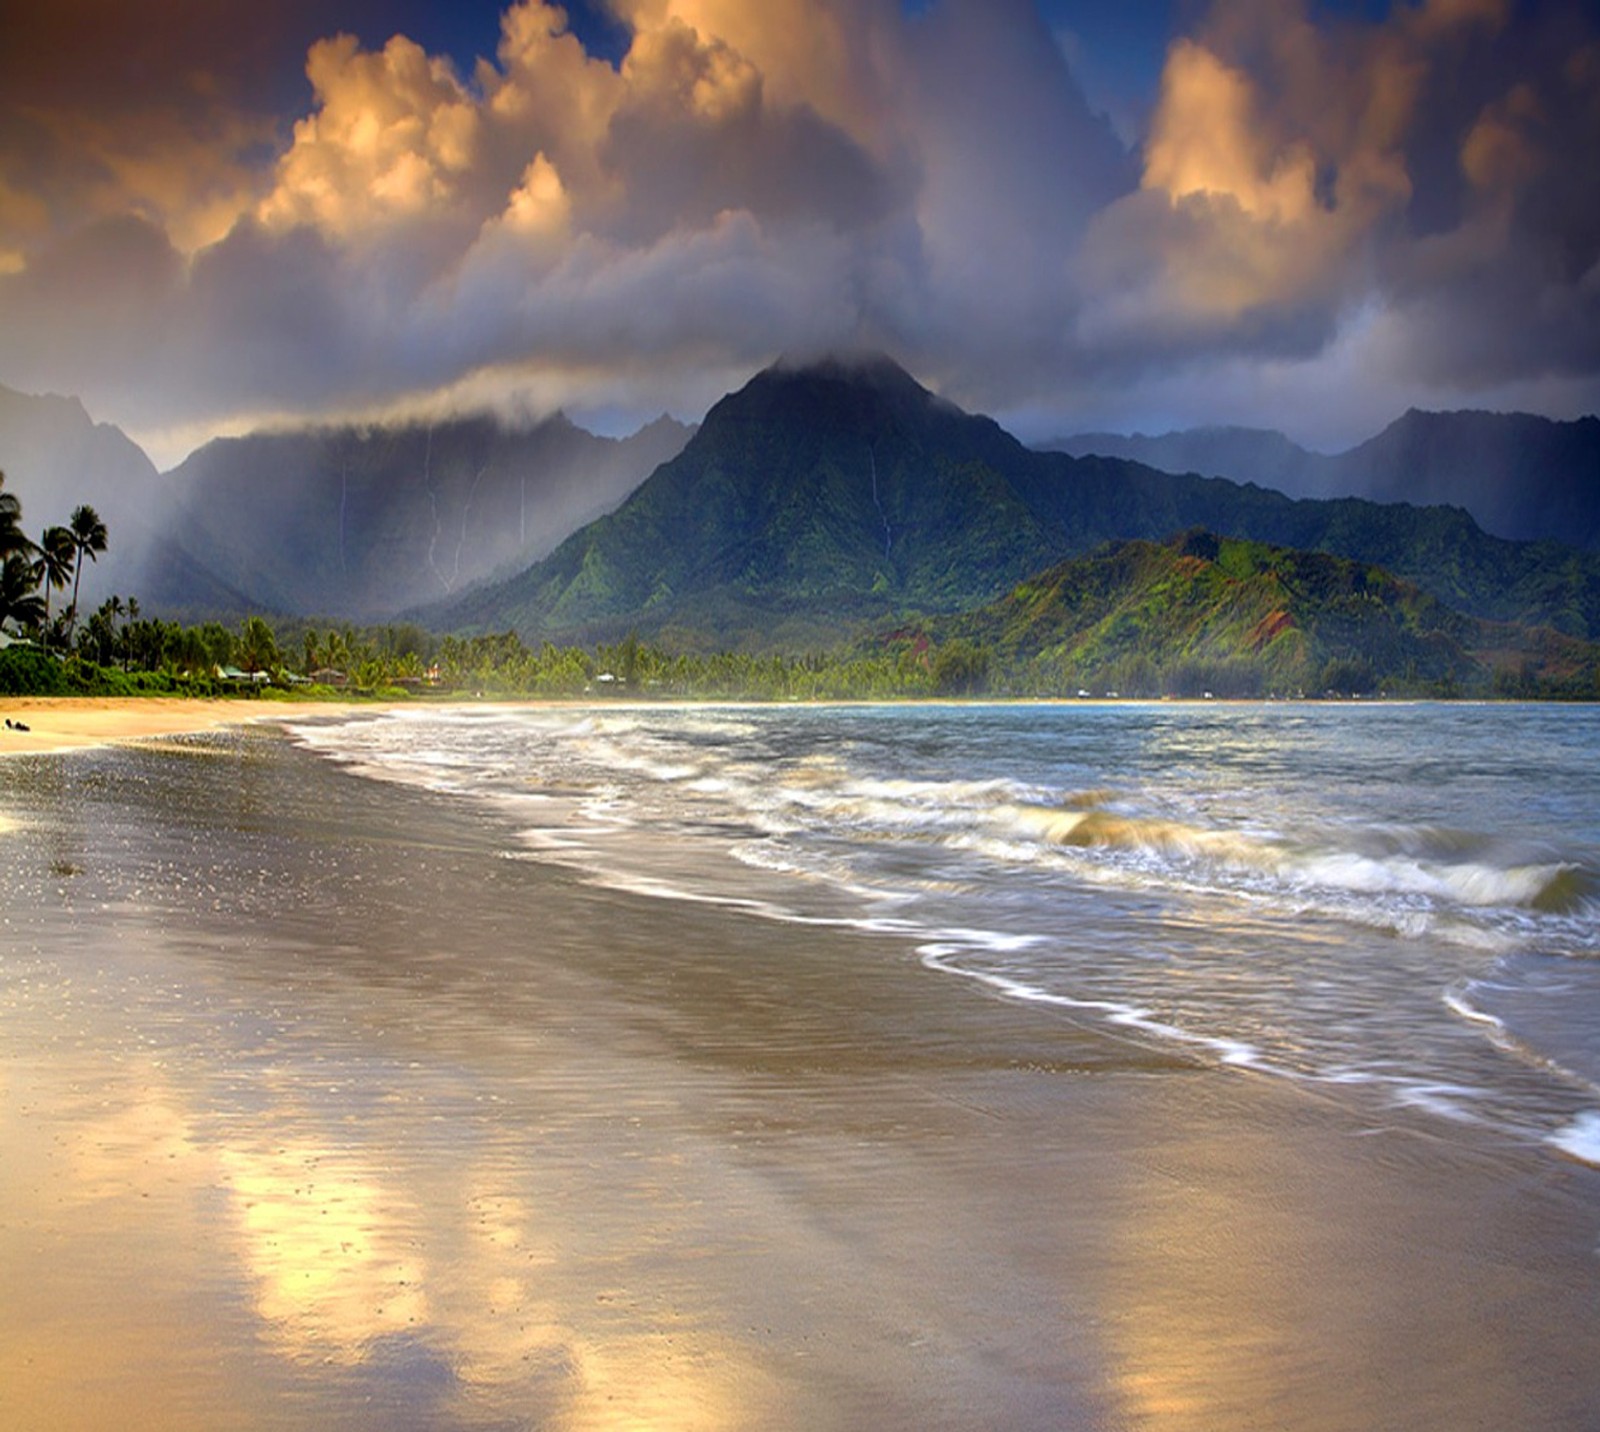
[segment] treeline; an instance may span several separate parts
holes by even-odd
[[[883,699],[937,694],[930,666],[911,650],[872,653],[819,652],[798,656],[728,652],[709,654],[673,652],[641,642],[635,637],[589,649],[543,643],[535,649],[524,644],[513,632],[469,637],[444,637],[438,644],[433,665],[442,687],[482,695],[570,697],[605,694],[651,697],[762,700]]]
[[[510,633],[440,640],[433,660],[442,685],[485,695],[573,696],[606,692],[662,697],[791,700],[905,699],[954,697],[1055,698],[1079,696],[1256,698],[1393,694],[1443,696],[1466,694],[1449,684],[1398,675],[1385,682],[1371,664],[1357,660],[1330,660],[1309,673],[1310,681],[1286,687],[1268,662],[1250,658],[1192,658],[1161,664],[1138,652],[1105,662],[1083,663],[1056,654],[1006,659],[988,645],[963,637],[935,640],[917,631],[901,631],[886,638],[865,639],[850,647],[795,656],[727,652],[709,655],[668,651],[633,639],[588,650],[545,643],[535,650]],[[1593,691],[1556,694],[1546,687],[1539,694],[1594,695]]]
[[[302,694],[328,694],[336,690],[392,694],[426,683],[431,673],[426,660],[438,641],[417,627],[319,629],[296,624],[280,633],[261,616],[248,617],[236,630],[214,621],[191,625],[141,617],[138,601],[112,596],[86,618],[70,643],[46,647],[43,642],[15,643],[0,653],[0,694],[107,695],[153,693],[210,696],[292,689]]]
[[[0,477],[0,636],[0,694],[253,693],[283,692],[571,697],[621,695],[649,698],[828,700],[963,697],[1057,698],[1078,695],[1135,697],[1488,696],[1593,700],[1600,696],[1600,671],[1590,647],[1577,657],[1501,668],[1464,690],[1459,676],[1416,669],[1357,655],[1311,660],[1302,641],[1291,663],[1269,653],[1156,658],[1164,643],[1136,629],[1128,641],[1024,653],[973,630],[914,627],[803,655],[682,652],[646,644],[635,637],[593,647],[527,645],[514,633],[440,638],[415,625],[329,628],[298,622],[275,628],[261,616],[247,617],[236,630],[214,621],[192,626],[146,617],[136,599],[112,595],[80,621],[78,600],[83,564],[108,549],[107,529],[91,507],[79,506],[66,526],[46,528],[35,541],[22,530],[20,506]],[[71,598],[57,607],[51,599],[71,587]]]
[[[1502,673],[1480,690],[1376,669],[1369,661],[1331,660],[1309,674],[1309,683],[1286,688],[1268,663],[1246,657],[1188,659],[1162,664],[1139,652],[1088,665],[1061,655],[1003,659],[988,646],[961,636],[938,641],[920,633],[902,632],[834,650],[797,655],[677,652],[632,638],[589,647],[526,644],[514,633],[439,637],[415,625],[327,628],[297,622],[277,627],[254,615],[233,629],[214,621],[189,626],[141,617],[137,601],[112,597],[84,619],[68,652],[18,644],[0,653],[0,694],[184,694],[413,695],[554,698],[609,696],[651,699],[872,700],[976,697],[1049,699],[1075,697],[1263,699],[1338,696],[1491,696],[1530,699],[1595,699],[1592,680],[1565,689],[1522,670],[1514,678]]]

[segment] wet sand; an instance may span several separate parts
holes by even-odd
[[[21,1428],[613,1428],[1564,1429],[1600,1425],[1600,1171],[1395,1112],[1363,1111],[1279,1079],[1201,1067],[929,973],[902,942],[768,924],[733,912],[622,895],[506,852],[512,843],[473,810],[346,775],[260,728],[0,764],[0,1379],[7,1426]]]

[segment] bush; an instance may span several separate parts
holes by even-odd
[[[61,662],[34,647],[12,646],[0,652],[0,694],[13,696],[28,695],[54,695],[69,694],[70,688]]]

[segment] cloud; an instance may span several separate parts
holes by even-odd
[[[1387,314],[1388,351],[1403,357],[1404,378],[1456,399],[1536,376],[1594,379],[1600,363],[1600,313],[1589,277],[1600,251],[1596,187],[1577,179],[1600,139],[1596,124],[1593,34],[1566,12],[1513,11],[1498,0],[1440,0],[1395,10],[1383,24],[1317,23],[1302,6],[1221,0],[1195,36],[1175,42],[1168,55],[1159,103],[1146,144],[1140,189],[1097,214],[1081,258],[1080,284],[1092,297],[1080,322],[1081,345],[1123,378],[1245,357],[1316,365],[1376,308]]]
[[[341,239],[358,237],[369,228],[449,211],[457,201],[463,178],[474,166],[479,119],[477,109],[448,61],[427,56],[419,46],[402,36],[392,37],[380,53],[363,52],[354,36],[342,35],[312,45],[306,68],[316,101],[316,112],[296,124],[293,145],[279,163],[276,189],[259,207],[260,220],[280,231],[304,225]]]
[[[22,33],[40,66],[0,57],[0,124],[0,383],[81,393],[95,412],[137,428],[237,424],[245,413],[339,414],[445,401],[696,402],[778,351],[881,343],[958,400],[999,411],[1111,412],[1146,394],[1169,409],[1229,372],[1228,403],[1245,402],[1251,371],[1279,390],[1342,392],[1369,380],[1347,355],[1381,328],[1384,362],[1425,394],[1572,392],[1600,370],[1600,190],[1586,179],[1600,145],[1600,34],[1581,10],[1485,0],[1425,0],[1375,22],[1274,0],[1219,0],[1170,45],[1148,130],[1132,152],[1097,115],[1031,0],[941,0],[911,16],[897,0],[613,0],[632,41],[617,65],[589,56],[558,5],[522,0],[504,11],[494,52],[468,73],[401,34],[371,48],[348,34],[306,34],[309,0],[261,16],[259,7],[185,0],[155,8],[147,33],[111,5],[72,0],[63,22],[28,13]],[[299,34],[302,77],[292,109],[229,35],[281,57]]]

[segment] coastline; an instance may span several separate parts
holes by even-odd
[[[1329,704],[1382,708],[1423,704],[1416,698],[1387,698],[1349,702],[1244,700],[1240,699],[1056,697],[857,699],[795,703],[683,697],[657,701],[625,697],[538,698],[517,696],[451,697],[404,702],[270,700],[227,697],[192,698],[151,695],[132,697],[0,697],[0,717],[26,724],[28,731],[0,728],[0,756],[48,754],[316,716],[338,716],[356,712],[466,708],[645,709],[713,707],[733,709],[796,705],[843,708],[1044,705],[1089,709],[1109,706],[1188,705],[1221,709],[1295,705],[1316,709]],[[1572,702],[1535,703],[1558,707],[1582,705]],[[1450,703],[1457,705],[1485,704],[1473,698]]]
[[[748,914],[598,888],[538,861],[506,858],[509,837],[470,806],[340,770],[223,703],[202,703],[232,732],[205,741],[103,746],[18,765],[0,849],[7,941],[0,967],[0,1286],[0,1373],[19,1427],[491,1427],[1152,1429],[1568,1428],[1600,1416],[1594,1288],[1600,1174],[1530,1150],[1507,1167],[1403,1111],[1372,1125],[1313,1089],[1151,1050],[927,972],[903,939],[764,923]],[[257,720],[335,710],[271,705]]]
[[[27,725],[26,732],[0,726],[0,755],[63,753],[130,741],[192,734],[319,713],[338,715],[357,709],[383,709],[381,704],[276,701],[266,702],[232,698],[191,698],[150,695],[135,697],[0,697],[0,717]]]

